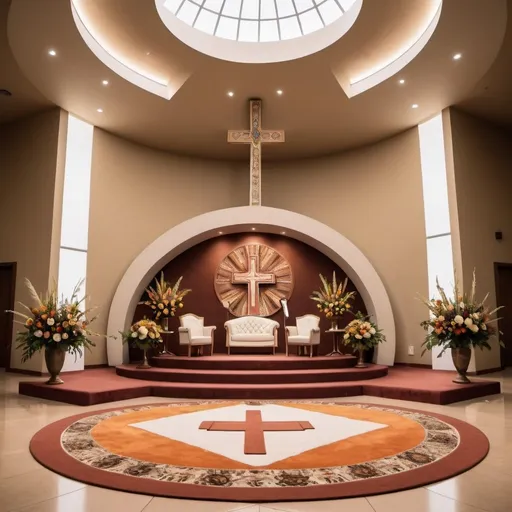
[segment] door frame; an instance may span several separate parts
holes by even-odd
[[[16,280],[17,266],[17,262],[0,262],[0,267],[7,267],[12,269],[11,273],[12,277],[10,292],[10,304],[9,308],[14,310],[15,302]],[[6,357],[7,359],[5,367],[5,371],[9,371],[11,369],[10,365],[11,355],[11,347],[12,343],[8,343],[6,346]],[[14,321],[12,321],[11,326],[10,333],[7,333],[7,339],[12,341],[12,337],[14,326]]]
[[[497,306],[499,300],[501,289],[501,285],[499,275],[499,270],[503,268],[512,268],[512,263],[494,262],[495,287],[496,299]],[[500,346],[500,364],[501,368],[505,368],[505,349]],[[500,326],[500,321],[498,321],[498,330],[501,331]]]

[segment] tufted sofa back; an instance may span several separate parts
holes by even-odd
[[[247,316],[230,320],[225,323],[225,326],[230,328],[231,333],[235,335],[244,334],[273,334],[274,328],[279,327],[279,323],[275,321],[263,317],[251,316]]]

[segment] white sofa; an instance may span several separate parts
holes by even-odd
[[[309,354],[311,358],[313,355],[313,347],[320,345],[320,328],[319,330],[320,317],[309,314],[296,318],[296,326],[287,326],[285,335],[286,337],[286,355],[288,356],[290,345],[298,346],[299,354],[302,347],[309,347]]]
[[[204,318],[190,313],[180,317],[179,338],[180,345],[188,346],[188,357],[192,357],[192,348],[197,347],[198,350],[198,354],[202,355],[203,346],[210,346],[210,355],[213,355],[213,346],[215,326],[204,326]]]
[[[229,355],[232,347],[250,347],[254,348],[271,347],[274,355],[278,343],[277,332],[278,334],[279,323],[273,320],[267,318],[255,316],[246,316],[229,320],[225,322],[226,336],[226,344]]]

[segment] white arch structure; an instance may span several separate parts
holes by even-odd
[[[244,206],[219,210],[196,216],[168,230],[143,250],[133,261],[121,279],[112,301],[108,321],[108,334],[117,338],[107,338],[107,352],[109,365],[114,366],[128,361],[128,347],[122,343],[118,333],[127,329],[131,323],[137,304],[144,290],[158,271],[174,258],[189,248],[201,242],[219,235],[219,231],[226,233],[235,233],[251,231],[253,227],[257,232],[274,233],[285,232],[287,236],[303,242],[319,250],[345,271],[358,290],[368,310],[385,334],[387,341],[376,349],[375,362],[390,366],[394,364],[395,354],[395,325],[390,301],[382,281],[369,261],[355,245],[337,231],[314,219],[291,211],[267,207]]]

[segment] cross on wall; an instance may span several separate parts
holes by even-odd
[[[284,130],[270,130],[262,129],[261,125],[262,113],[262,99],[250,99],[250,130],[229,130],[227,138],[229,143],[239,143],[250,144],[250,199],[249,204],[252,206],[261,206],[261,151],[263,143],[283,143],[285,140],[285,134]]]

